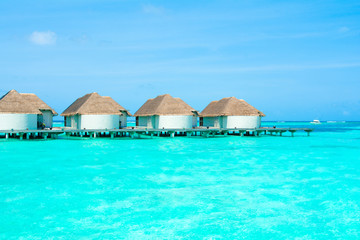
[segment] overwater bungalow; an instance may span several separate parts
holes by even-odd
[[[32,104],[42,112],[37,116],[38,128],[52,128],[53,126],[53,117],[58,115],[58,113],[38,97],[37,95],[29,93],[21,93],[21,94],[26,101],[31,103]]]
[[[0,100],[0,129],[3,130],[24,130],[28,129],[30,130],[46,128],[52,128],[53,122],[53,116],[58,114],[53,109],[40,99],[37,95],[33,94],[25,93],[19,93],[15,90],[11,90],[3,96]]]
[[[93,93],[89,93],[78,99],[73,103],[60,115],[65,117],[64,118],[65,127],[69,127],[75,129],[116,129],[123,128],[127,126],[127,117],[131,115],[127,110],[110,97],[106,96],[101,96],[95,92]]]
[[[265,116],[263,113],[243,100],[232,97],[227,97],[229,98],[224,98],[218,101],[212,101],[200,114],[200,121],[198,125],[208,127],[231,128],[256,128],[260,127],[261,123],[261,118]]]
[[[136,118],[136,126],[143,127],[158,129],[179,129],[196,127],[197,123],[197,119],[198,113],[194,109],[179,98],[175,98],[168,94],[166,94],[155,97],[157,98],[147,100],[141,107],[134,115]]]

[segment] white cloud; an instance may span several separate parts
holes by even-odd
[[[34,44],[39,45],[52,45],[56,43],[57,38],[56,33],[50,31],[42,32],[34,31],[30,36],[29,40]]]
[[[146,4],[148,5],[144,5],[143,4],[142,9],[144,13],[153,14],[162,14],[164,12],[164,8],[155,6],[154,5]]]

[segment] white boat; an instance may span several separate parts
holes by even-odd
[[[313,120],[313,121],[309,123],[313,124],[320,124],[322,123],[318,120]]]

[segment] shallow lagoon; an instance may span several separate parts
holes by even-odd
[[[312,126],[317,129],[308,138],[305,133],[296,133],[295,137],[279,136],[245,137],[233,136],[212,138],[192,137],[141,139],[70,139],[21,141],[0,139],[0,239],[86,238],[115,239],[232,239],[236,238],[259,239],[327,239],[331,238],[360,239],[360,122],[344,123],[327,123]],[[267,122],[268,126],[310,127],[308,123],[295,122],[287,123]]]

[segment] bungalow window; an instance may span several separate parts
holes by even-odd
[[[64,126],[67,127],[67,117],[64,117]]]
[[[200,117],[199,121],[199,125],[202,126],[203,126],[203,117]]]
[[[139,117],[136,117],[136,126],[139,126]]]

